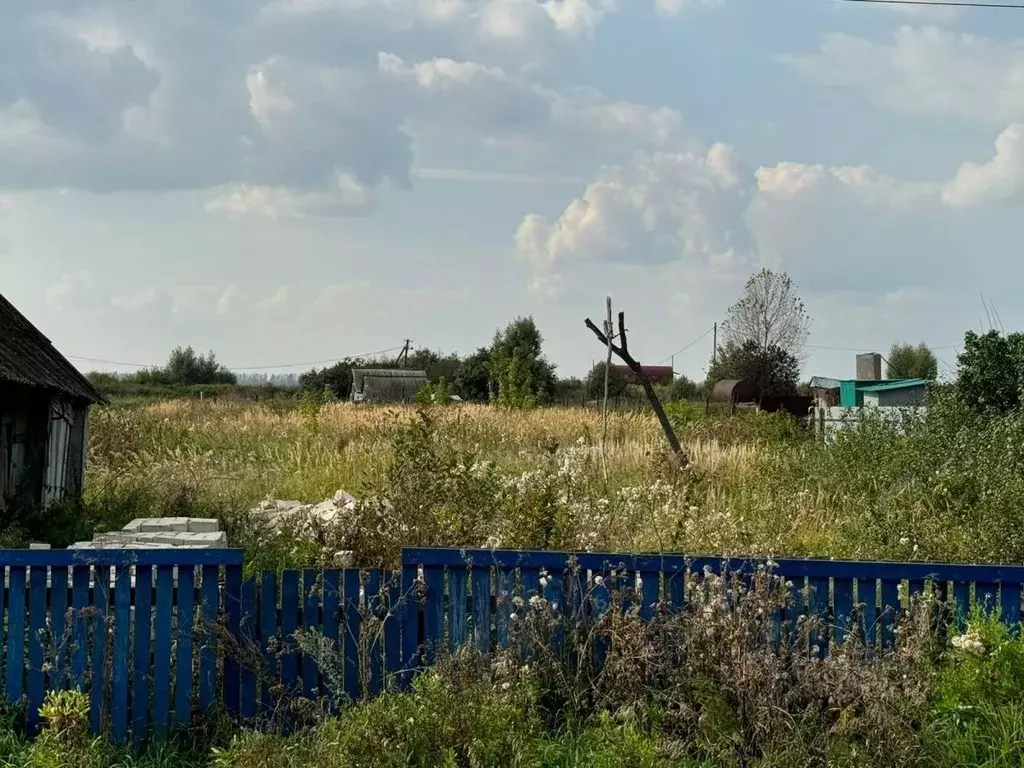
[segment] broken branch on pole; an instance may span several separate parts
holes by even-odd
[[[634,374],[643,388],[664,432],[674,457],[684,469],[689,463],[689,458],[682,449],[679,441],[649,378],[639,362],[629,353],[624,316],[624,312],[619,311],[618,316],[618,346],[587,317],[585,324],[596,336],[602,345],[610,349]]]

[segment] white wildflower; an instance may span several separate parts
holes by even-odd
[[[970,632],[955,637],[951,640],[951,644],[957,649],[969,654],[980,655],[985,652],[985,645],[979,636],[974,632]]]
[[[513,612],[512,614],[511,612],[510,617],[509,617],[511,621],[515,621],[519,618],[518,617],[517,613]]]
[[[602,586],[604,582],[604,578],[601,576],[596,576],[594,580],[595,585],[598,586]]]
[[[508,691],[511,687],[509,682],[506,682],[502,684],[502,690],[504,691]]]

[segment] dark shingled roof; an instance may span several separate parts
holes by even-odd
[[[73,398],[95,403],[104,402],[104,398],[87,379],[64,357],[53,346],[48,339],[23,316],[7,299],[0,295],[0,380],[37,388],[42,388],[63,393]]]

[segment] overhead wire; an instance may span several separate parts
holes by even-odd
[[[352,359],[365,358],[396,351],[403,348],[401,345],[385,349],[349,355],[344,355],[322,360],[299,362],[287,364],[280,364],[257,366],[243,366],[239,367],[229,366],[224,366],[232,371],[252,371],[277,370],[329,364],[338,362],[345,359]],[[66,355],[67,359],[79,361],[139,368],[157,368],[160,364],[143,364],[72,355]]]
[[[669,360],[673,357],[686,351],[705,338],[714,330],[714,326],[710,327],[698,337],[685,346],[662,359],[659,364]]]
[[[958,2],[954,0],[842,0],[843,2],[852,3],[922,6],[979,8],[1014,9],[1024,10],[1024,4],[1016,3],[973,2],[969,0]]]

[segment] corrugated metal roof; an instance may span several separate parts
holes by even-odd
[[[932,382],[926,379],[915,378],[917,379],[906,379],[885,381],[881,383],[869,386],[860,387],[861,392],[878,392],[921,387],[930,385]]]
[[[86,378],[64,357],[57,351],[46,337],[34,326],[4,297],[0,294],[0,380],[28,386],[57,391],[75,398],[94,403],[104,402],[104,398]]]
[[[811,378],[810,384],[810,388],[815,389],[836,389],[840,388],[841,380],[828,377],[815,376]]]

